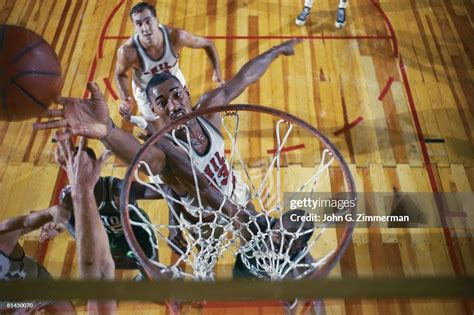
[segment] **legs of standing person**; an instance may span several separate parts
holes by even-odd
[[[297,17],[295,21],[296,25],[301,26],[305,24],[308,17],[309,17],[311,9],[313,4],[313,0],[305,0],[303,9]]]
[[[346,23],[346,9],[348,5],[348,0],[339,0],[338,11],[337,11],[335,24],[336,28],[342,28]],[[305,0],[303,9],[297,17],[295,21],[297,25],[301,26],[305,24],[310,14],[311,8],[312,10],[313,0]]]
[[[336,28],[342,28],[346,23],[346,9],[348,4],[348,0],[339,0],[338,11],[337,10],[336,20],[335,24]]]

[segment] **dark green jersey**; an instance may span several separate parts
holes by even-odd
[[[99,213],[101,219],[108,236],[112,255],[117,268],[122,269],[137,268],[137,262],[132,251],[129,246],[125,237],[121,220],[118,198],[120,194],[122,180],[114,177],[101,177],[94,188],[94,192]],[[138,242],[145,253],[150,258],[155,259],[157,255],[156,243],[156,239],[152,228],[132,225],[133,231]],[[136,206],[141,215],[134,210],[130,210],[129,215],[131,221],[141,223],[149,223],[150,219],[144,210],[140,209],[135,201],[130,202]],[[71,204],[68,208],[72,209],[72,203],[70,200],[70,186],[66,186],[62,191],[60,197],[63,204]],[[74,237],[75,235],[74,223],[75,224],[74,216],[72,215],[67,228]]]

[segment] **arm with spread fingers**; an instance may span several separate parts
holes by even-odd
[[[111,254],[107,235],[99,215],[94,193],[94,188],[100,176],[100,171],[111,151],[107,151],[97,160],[92,160],[84,150],[86,140],[82,137],[77,153],[74,155],[69,141],[59,141],[57,149],[56,158],[57,162],[66,170],[71,186],[71,191],[75,224],[76,237],[79,272],[82,278],[87,279],[92,279],[113,280],[115,267]],[[116,301],[94,301],[90,300],[88,303],[88,309],[89,313],[98,314],[116,314]]]

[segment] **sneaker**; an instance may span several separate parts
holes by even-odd
[[[336,20],[335,24],[336,28],[342,28],[346,23],[346,21],[345,8],[338,8],[337,17],[336,15]]]
[[[304,7],[300,14],[297,17],[295,21],[295,24],[299,26],[301,26],[305,24],[307,19],[310,14],[310,8],[306,7]]]

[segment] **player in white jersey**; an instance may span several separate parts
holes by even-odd
[[[216,50],[212,42],[208,39],[191,34],[185,31],[160,24],[153,6],[144,2],[134,5],[130,12],[130,16],[135,28],[135,34],[126,41],[118,50],[118,55],[115,70],[115,77],[121,98],[120,113],[125,119],[130,120],[132,111],[132,100],[128,87],[128,71],[133,68],[132,85],[132,91],[141,116],[148,122],[157,118],[151,111],[149,103],[145,94],[145,88],[152,76],[158,73],[167,72],[172,74],[178,78],[183,86],[186,87],[186,82],[178,64],[180,50],[184,47],[205,49],[214,69],[213,80],[219,84],[223,83],[220,70],[220,65]],[[134,117],[133,122],[143,128],[148,124]]]
[[[0,281],[31,280],[52,280],[52,277],[46,269],[42,266],[33,258],[26,255],[24,250],[18,241],[20,236],[37,229],[50,222],[59,223],[63,223],[67,222],[67,211],[60,206],[54,206],[43,210],[33,212],[29,214],[8,219],[0,222]],[[74,308],[70,302],[61,302],[49,300],[47,301],[23,301],[18,303],[22,308],[31,312],[43,310],[49,313],[59,313],[66,314],[75,313]],[[0,301],[0,313],[12,311],[12,308],[8,308],[8,301]]]

